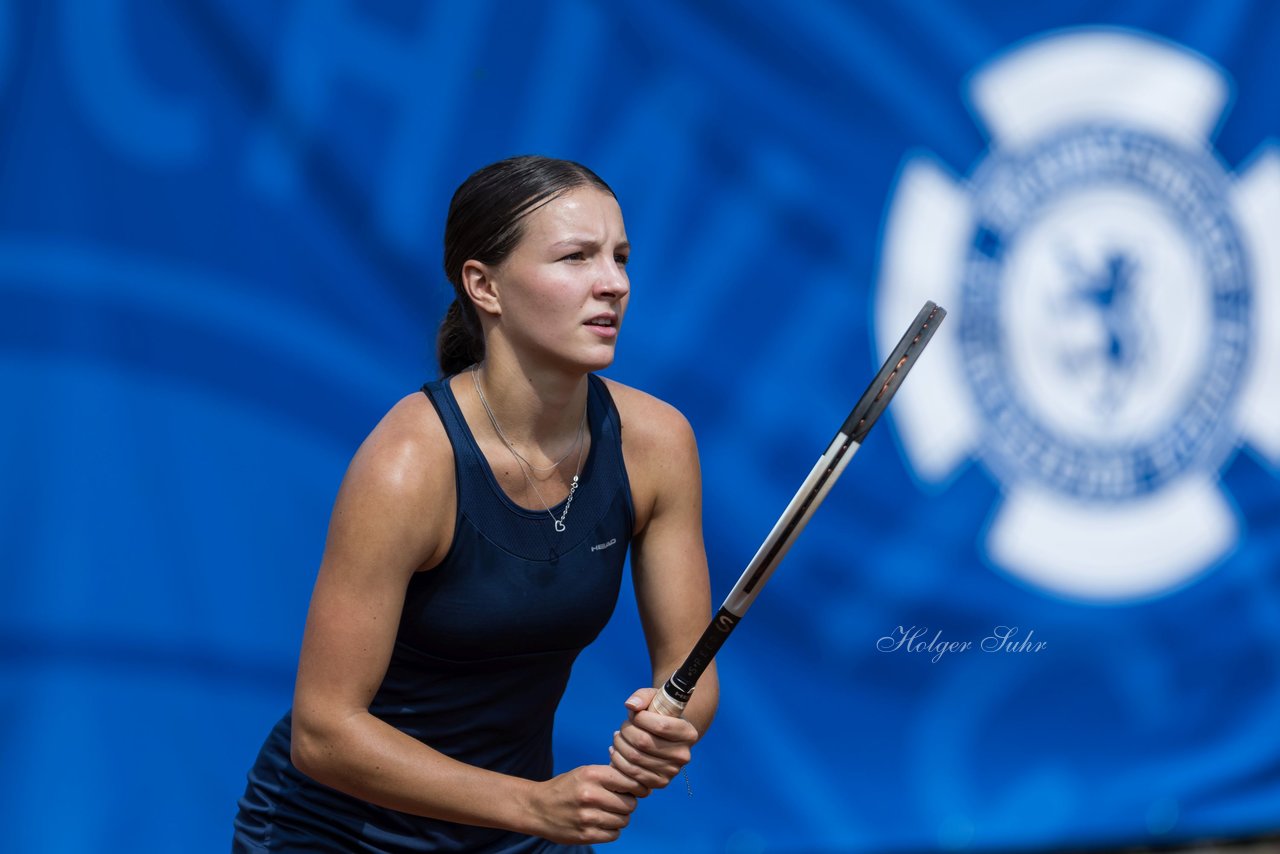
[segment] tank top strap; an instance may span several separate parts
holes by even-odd
[[[488,464],[474,439],[451,388],[450,382],[453,375],[424,383],[421,389],[432,402],[442,422],[453,448],[455,464],[455,480],[458,512],[461,517],[464,511],[464,498],[469,497],[472,490],[467,488],[470,484],[482,481],[490,471]]]

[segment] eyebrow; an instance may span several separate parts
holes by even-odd
[[[568,238],[551,244],[551,249],[566,248],[581,246],[596,247],[602,244],[594,238],[582,237],[580,238]],[[615,249],[624,249],[631,250],[631,245],[628,239],[616,244]]]

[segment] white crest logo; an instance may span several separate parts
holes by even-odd
[[[1280,460],[1280,335],[1260,333],[1280,327],[1280,243],[1270,235],[1280,218],[1280,151],[1265,145],[1235,175],[1225,169],[1209,143],[1229,98],[1229,80],[1215,65],[1184,48],[1135,31],[1083,29],[1043,37],[999,58],[972,76],[969,93],[975,114],[990,132],[990,147],[967,179],[959,180],[927,154],[908,157],[898,180],[885,229],[876,312],[877,341],[886,355],[897,331],[925,298],[950,309],[949,325],[895,402],[893,416],[913,471],[921,481],[942,484],[972,455],[999,481],[1003,493],[980,544],[992,563],[1041,588],[1082,600],[1120,601],[1151,596],[1177,587],[1227,554],[1238,540],[1241,524],[1218,482],[1220,470],[1242,442],[1275,466]]]

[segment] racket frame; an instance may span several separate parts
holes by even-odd
[[[946,315],[946,310],[929,300],[922,308],[799,488],[699,639],[681,667],[675,671],[653,698],[649,709],[670,716],[681,716],[701,676],[763,588],[857,451]]]

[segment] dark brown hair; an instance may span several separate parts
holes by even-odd
[[[499,264],[514,250],[523,235],[523,221],[526,216],[554,198],[577,187],[590,185],[614,195],[612,189],[590,169],[575,162],[538,156],[520,156],[494,163],[475,172],[457,188],[450,205],[444,235],[443,269],[455,292],[455,298],[445,315],[437,336],[437,357],[444,376],[455,374],[484,358],[484,341],[475,307],[463,289],[461,274],[465,261],[474,260],[490,265]]]

